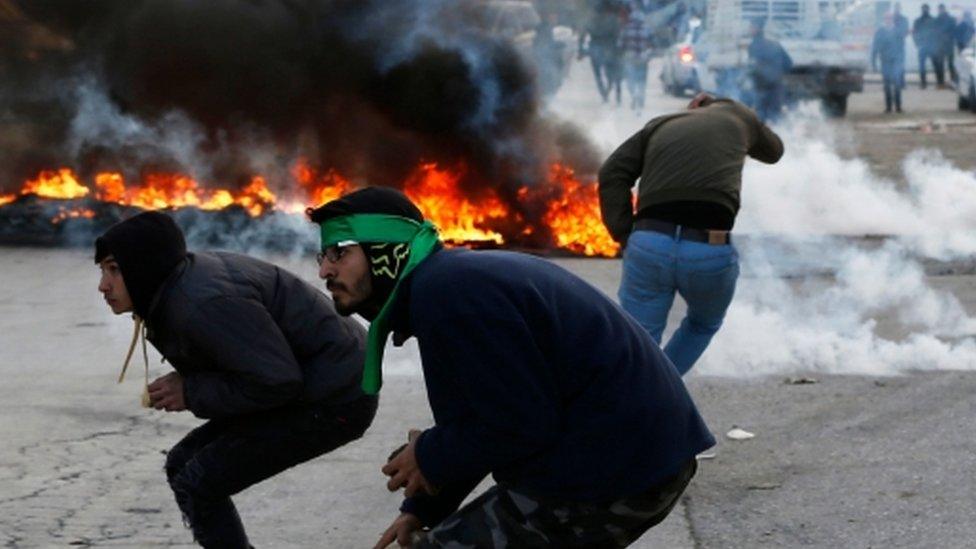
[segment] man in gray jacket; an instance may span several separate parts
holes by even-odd
[[[95,260],[102,272],[99,288],[114,314],[134,313],[137,335],[144,322],[145,336],[176,370],[148,384],[145,405],[171,412],[188,411],[209,421],[192,431],[169,452],[164,468],[177,502],[198,543],[205,547],[250,547],[244,529],[230,497],[252,485],[359,438],[373,420],[377,399],[361,390],[366,334],[359,323],[337,314],[330,298],[289,272],[253,258],[229,253],[187,253],[183,234],[170,217],[158,212],[146,212],[114,225],[96,241]]]
[[[768,164],[776,163],[784,153],[782,140],[747,107],[729,99],[719,99],[703,93],[694,98],[686,111],[654,118],[613,152],[599,171],[599,189],[602,219],[613,237],[626,246],[619,295],[621,306],[639,322],[659,345],[676,292],[687,302],[687,314],[664,348],[665,353],[683,376],[701,356],[720,327],[732,299],[739,271],[738,254],[729,236],[740,205],[743,166],[747,156]],[[631,189],[640,178],[636,212]]]

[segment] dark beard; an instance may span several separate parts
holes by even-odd
[[[388,295],[378,296],[372,284],[371,277],[358,281],[355,288],[355,294],[368,294],[367,298],[345,305],[341,304],[334,299],[335,308],[338,314],[348,317],[354,314],[358,314],[367,320],[372,321],[378,314]]]
[[[357,312],[355,305],[347,307],[341,305],[337,302],[334,302],[336,311],[340,315],[346,317],[350,316]]]

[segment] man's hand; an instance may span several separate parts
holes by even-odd
[[[153,408],[170,412],[186,411],[183,389],[183,378],[178,372],[172,372],[168,374],[158,378],[148,385],[150,404]]]
[[[374,549],[384,549],[395,541],[402,547],[410,547],[413,542],[413,534],[421,530],[422,526],[419,519],[414,515],[407,513],[402,513],[383,534],[380,539],[374,547]]]
[[[431,494],[435,492],[424,477],[416,460],[415,447],[421,431],[413,429],[408,434],[409,441],[406,447],[398,453],[382,468],[382,472],[390,477],[387,486],[390,491],[395,491],[406,486],[404,493],[405,497],[411,497],[420,492],[425,492]]]
[[[709,104],[714,103],[716,99],[715,96],[705,92],[701,92],[692,99],[687,108],[691,110],[696,108],[708,106]]]

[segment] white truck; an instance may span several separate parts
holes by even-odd
[[[765,20],[765,36],[780,42],[793,61],[793,70],[784,77],[787,105],[802,99],[820,99],[827,114],[841,117],[846,113],[848,94],[863,91],[863,79],[868,59],[862,43],[845,42],[843,23],[838,16],[838,6],[847,2],[826,2],[819,0],[708,0],[705,27],[694,46],[701,65],[700,81],[703,89],[747,100],[750,90],[748,46],[751,40],[749,33],[750,23],[755,20]]]

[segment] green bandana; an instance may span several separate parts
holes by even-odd
[[[362,385],[364,392],[368,394],[377,394],[381,386],[381,364],[387,338],[391,330],[388,318],[402,281],[414,268],[437,248],[439,241],[436,227],[429,221],[419,222],[405,217],[381,214],[353,214],[325,220],[321,225],[322,250],[344,241],[353,241],[359,243],[379,242],[384,243],[410,243],[409,257],[390,295],[369,327]]]

